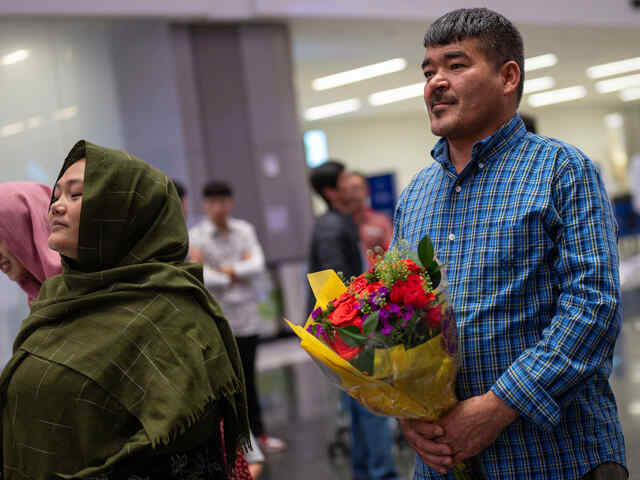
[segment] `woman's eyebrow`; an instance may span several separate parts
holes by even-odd
[[[65,181],[66,185],[70,186],[77,183],[82,183],[83,185],[83,180],[78,178],[73,178]],[[57,188],[62,188],[62,186],[59,182],[55,184],[54,189]]]

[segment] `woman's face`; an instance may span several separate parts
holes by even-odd
[[[82,202],[82,197],[86,160],[82,159],[70,166],[56,184],[53,193],[53,201],[49,210],[49,223],[51,230],[48,240],[48,244],[50,248],[71,259],[78,260],[78,251],[79,231]]]
[[[5,242],[0,239],[0,270],[7,275],[10,280],[18,282],[27,274],[27,271],[23,265],[9,250]]]

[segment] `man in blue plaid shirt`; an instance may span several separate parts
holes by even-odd
[[[580,150],[561,141],[528,133],[516,112],[523,92],[524,60],[522,37],[508,19],[487,9],[464,9],[451,12],[433,22],[425,36],[426,55],[422,66],[426,80],[424,95],[433,133],[441,138],[431,153],[435,162],[418,173],[401,195],[394,220],[394,243],[405,238],[414,249],[423,235],[428,234],[447,270],[452,302],[459,331],[461,365],[456,384],[461,403],[437,424],[415,421],[401,421],[405,436],[417,453],[415,479],[453,478],[451,466],[468,458],[478,479],[626,479],[625,446],[615,400],[608,381],[612,366],[612,354],[621,323],[616,224],[597,168]]]

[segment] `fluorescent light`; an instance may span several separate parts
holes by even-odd
[[[371,105],[376,106],[384,105],[390,103],[417,97],[420,97],[424,95],[424,91],[425,81],[397,88],[381,91],[369,95],[368,100]]]
[[[546,54],[542,55],[525,59],[524,64],[525,72],[550,67],[555,65],[558,60],[556,54]]]
[[[8,65],[13,64],[26,59],[29,55],[29,50],[21,49],[6,55],[2,57],[1,63],[4,65]]]
[[[305,119],[311,121],[352,112],[360,109],[361,104],[360,100],[354,98],[346,100],[309,108],[305,111],[304,115]]]
[[[602,80],[595,83],[596,90],[600,93],[608,93],[632,87],[640,86],[640,74],[635,74],[615,78],[607,80]]]
[[[18,134],[24,132],[24,122],[18,122],[6,125],[0,128],[0,137],[6,137]]]
[[[640,57],[636,57],[628,59],[605,64],[598,65],[590,67],[586,70],[587,75],[592,79],[596,79],[619,74],[625,73],[636,70],[640,70]]]
[[[640,402],[637,401],[629,403],[628,412],[633,416],[640,416]]]
[[[587,89],[583,86],[575,86],[567,88],[559,89],[541,93],[533,94],[528,97],[528,102],[531,107],[538,107],[563,102],[575,100],[585,97],[587,94]]]
[[[524,84],[524,88],[523,92],[526,94],[549,89],[555,87],[555,80],[551,76],[542,77],[528,80],[525,80]]]
[[[640,87],[634,87],[636,88],[631,88],[623,90],[619,92],[619,97],[622,101],[626,102],[638,100],[640,99]]]
[[[386,61],[369,65],[316,79],[311,83],[314,90],[325,90],[352,83],[403,70],[407,67],[407,61],[403,58],[397,58]]]
[[[43,121],[43,117],[38,115],[39,116],[31,117],[27,120],[27,127],[30,128],[35,128],[39,127],[42,123]]]
[[[54,113],[54,119],[57,120],[65,120],[69,119],[73,117],[77,114],[78,108],[77,106],[71,106],[59,110]]]

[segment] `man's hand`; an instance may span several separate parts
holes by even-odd
[[[445,432],[443,428],[436,424],[432,424],[418,420],[400,419],[399,422],[407,441],[425,463],[440,473],[445,474],[449,468],[453,465],[453,451],[449,446],[443,443],[439,443],[438,440]]]
[[[501,432],[517,418],[518,414],[493,393],[490,391],[483,395],[470,398],[457,404],[455,408],[446,416],[437,423],[445,430],[446,434],[436,441],[448,445],[455,452],[453,460],[456,464],[481,452],[493,443]]]
[[[238,280],[234,267],[230,266],[222,266],[220,269],[221,272],[227,274],[230,278],[232,282],[234,282]]]

